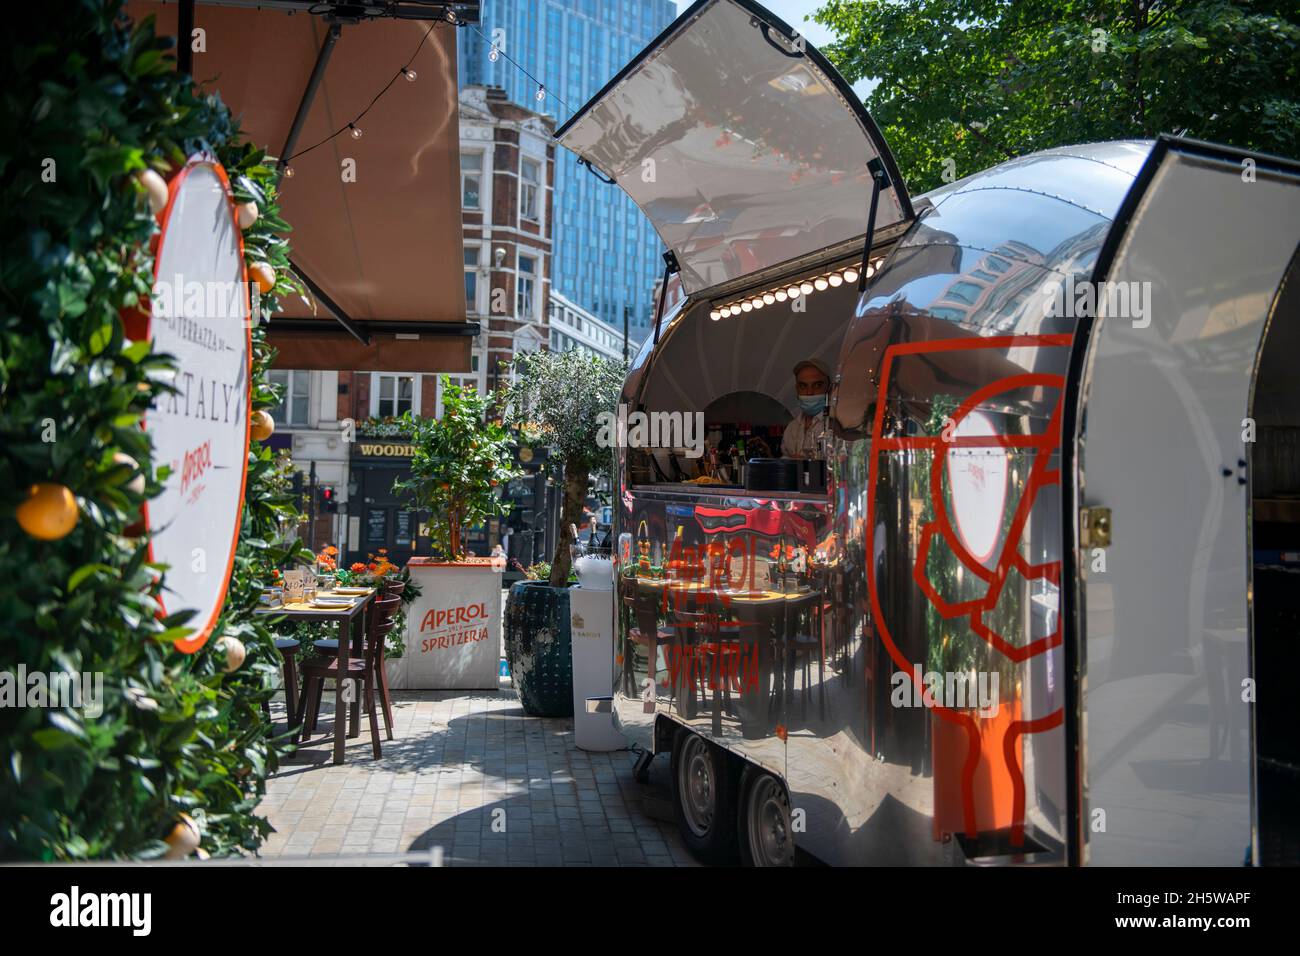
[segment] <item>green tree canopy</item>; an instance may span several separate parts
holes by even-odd
[[[849,81],[878,80],[864,102],[881,128],[914,195],[1019,155],[1066,144],[1178,133],[1241,147],[1293,156],[1300,152],[1300,9],[1294,3],[1242,0],[903,0],[830,0],[813,16],[839,38],[823,51]]]

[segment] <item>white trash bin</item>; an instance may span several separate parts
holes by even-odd
[[[581,583],[569,590],[575,742],[580,749],[592,751],[609,751],[625,749],[629,743],[615,727],[611,709],[605,706],[598,712],[588,712],[587,700],[597,698],[612,699],[613,690],[614,632],[614,598],[612,565],[605,559],[602,566],[585,567],[589,563],[594,564],[599,559],[581,558],[577,563]]]

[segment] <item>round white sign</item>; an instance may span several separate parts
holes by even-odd
[[[948,479],[955,527],[963,543],[977,561],[984,563],[992,556],[1001,532],[1006,498],[1007,456],[1003,449],[991,444],[987,447],[978,446],[952,447],[947,452]],[[989,438],[997,434],[988,416],[973,410],[958,423],[951,433],[958,438]]]
[[[171,180],[159,241],[149,331],[156,352],[173,354],[178,368],[165,379],[176,391],[159,396],[145,417],[145,428],[153,440],[155,463],[171,467],[161,494],[147,503],[144,517],[151,536],[150,560],[167,564],[162,597],[166,613],[195,608],[194,635],[176,645],[186,653],[199,649],[210,636],[226,596],[238,538],[246,477],[249,431],[251,328],[242,239],[225,171],[212,160],[194,159]]]

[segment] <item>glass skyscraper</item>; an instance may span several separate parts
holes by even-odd
[[[483,0],[480,24],[458,30],[459,82],[463,85],[501,86],[512,101],[564,122],[678,15],[674,0]],[[565,149],[557,147],[556,166],[553,271],[553,288],[621,331],[626,309],[632,341],[643,340],[654,317],[653,286],[663,273],[662,244],[648,221],[618,187],[600,182]],[[492,62],[489,52],[493,42],[547,88],[547,96],[538,102],[536,85],[502,55]]]

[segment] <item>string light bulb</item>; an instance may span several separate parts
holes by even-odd
[[[491,62],[496,62],[500,55],[496,45],[494,43],[489,50],[488,57]]]
[[[403,68],[402,73],[408,82],[414,82],[417,78],[417,74],[415,71],[408,68]]]
[[[292,167],[286,164],[283,171],[284,178],[292,178],[294,175],[294,171]]]
[[[546,96],[546,90],[544,86],[539,84],[537,92],[535,97],[538,102],[540,102],[544,100]]]
[[[362,136],[362,131],[359,127],[352,123],[348,123],[348,127],[353,139],[360,139]]]
[[[855,267],[845,267],[840,270],[798,280],[789,286],[772,289],[718,307],[710,311],[710,318],[715,320],[757,310],[769,305],[799,299],[799,297],[856,282],[861,271]],[[884,261],[882,257],[866,263],[865,272],[869,278],[879,271]]]

